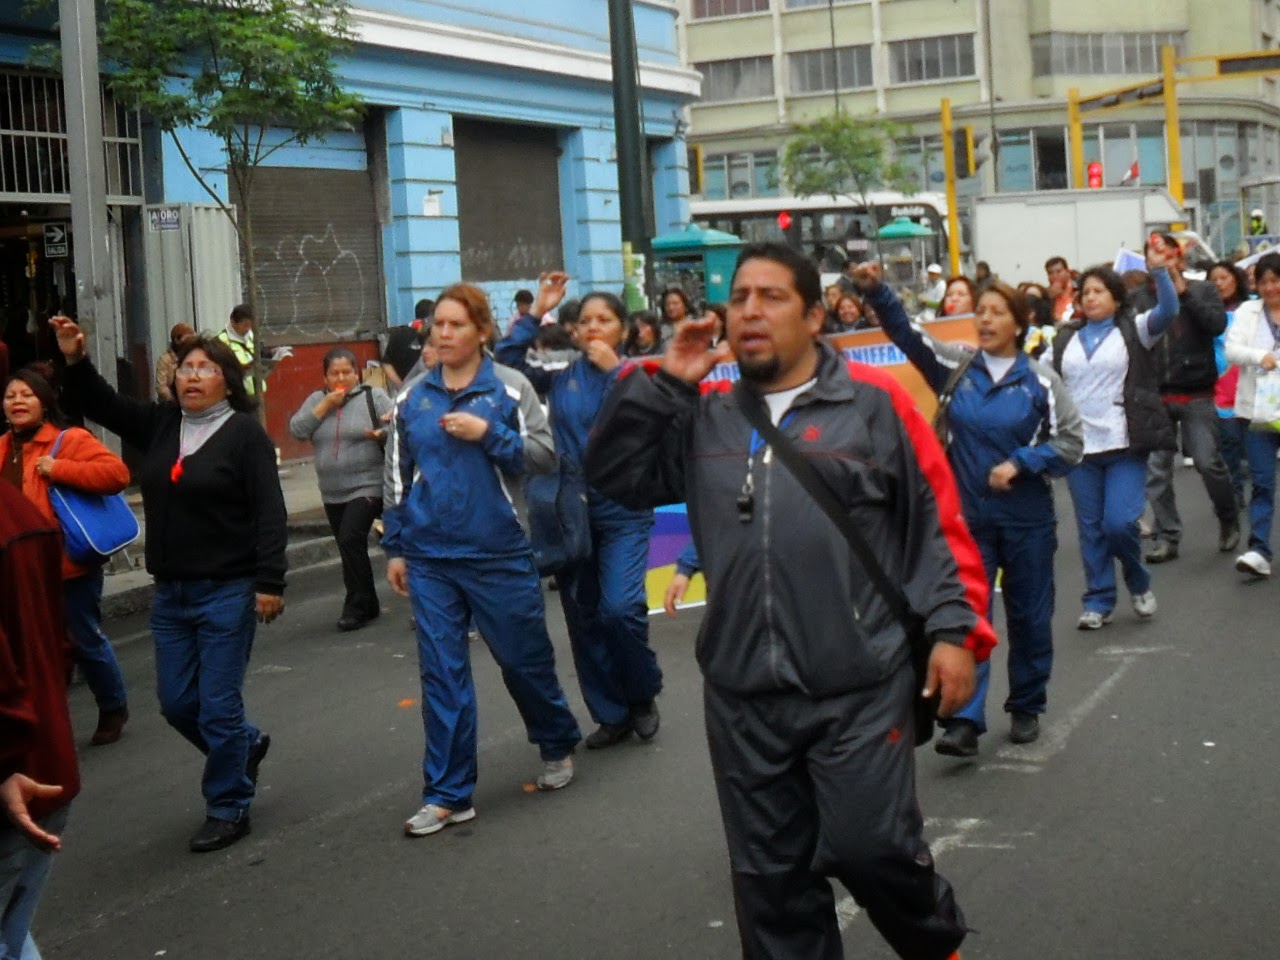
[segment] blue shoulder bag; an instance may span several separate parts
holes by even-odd
[[[536,566],[541,576],[548,576],[591,556],[591,536],[589,520],[587,484],[579,468],[564,457],[560,457],[558,469],[551,473],[530,475],[525,482],[525,494],[530,540]]]
[[[113,554],[137,540],[140,535],[140,528],[134,513],[121,494],[110,495],[90,493],[55,483],[50,489],[50,501],[63,533],[66,552],[72,561],[83,566],[102,564]],[[55,459],[60,448],[65,431],[59,433],[51,454]]]

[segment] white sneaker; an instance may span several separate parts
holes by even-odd
[[[560,760],[544,761],[543,770],[536,779],[536,786],[539,791],[552,791],[561,789],[569,785],[574,775],[573,758],[569,756]]]
[[[1098,630],[1111,621],[1112,618],[1110,613],[1104,614],[1098,611],[1090,610],[1086,610],[1080,616],[1077,623],[1078,630]]]
[[[1235,564],[1237,570],[1258,577],[1269,577],[1271,573],[1271,563],[1257,551],[1250,550],[1236,559]]]
[[[1150,619],[1157,612],[1157,601],[1153,592],[1149,590],[1147,592],[1132,596],[1132,603],[1135,614],[1141,619]]]
[[[418,837],[430,835],[443,830],[446,826],[466,822],[475,818],[476,814],[474,807],[458,810],[452,810],[433,804],[426,804],[404,823],[405,836]]]

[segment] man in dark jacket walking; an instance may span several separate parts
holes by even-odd
[[[1153,351],[1164,409],[1180,432],[1183,454],[1191,459],[1205,486],[1219,523],[1218,549],[1226,553],[1235,549],[1240,539],[1239,506],[1229,472],[1221,454],[1221,441],[1213,393],[1218,375],[1213,342],[1226,328],[1226,310],[1213,282],[1187,280],[1182,276],[1183,263],[1180,255],[1170,272],[1179,295],[1180,312]],[[1153,512],[1153,541],[1143,558],[1153,564],[1176,559],[1183,532],[1173,489],[1174,451],[1152,452],[1148,457],[1146,495]],[[1180,249],[1175,237],[1160,234],[1159,243],[1176,252]],[[1136,306],[1139,312],[1155,304],[1142,302],[1141,296]]]
[[[941,448],[904,388],[879,370],[845,362],[817,339],[823,318],[819,277],[813,265],[782,243],[745,247],[735,270],[728,316],[728,341],[748,392],[699,394],[698,383],[728,351],[710,349],[713,320],[681,323],[658,372],[650,378],[640,367],[625,368],[596,422],[585,462],[590,483],[633,509],[687,500],[694,539],[709,584],[709,604],[698,642],[709,747],[728,842],[740,937],[747,958],[839,958],[843,952],[829,876],[846,886],[900,957],[939,960],[952,956],[967,931],[949,885],[934,869],[915,795],[913,701],[918,694],[905,630],[854,558],[842,534],[751,427],[739,402],[766,404],[776,425],[804,453],[873,545],[889,579],[899,584],[933,643],[925,689],[941,692],[940,714],[951,714],[973,691],[975,658],[986,658],[995,640],[986,620],[987,590],[979,554],[961,519],[958,494]]]
[[[19,957],[23,952],[35,910],[40,899],[70,803],[79,790],[79,773],[66,696],[66,679],[71,657],[63,617],[60,534],[13,485],[0,479],[0,595],[6,599],[0,605],[0,806],[5,816],[0,818],[0,957]]]

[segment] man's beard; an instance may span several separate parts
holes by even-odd
[[[765,359],[755,360],[738,359],[738,364],[741,377],[745,380],[758,384],[765,384],[775,381],[780,373],[781,367],[779,358],[775,355]]]

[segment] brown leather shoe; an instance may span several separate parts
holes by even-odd
[[[96,746],[107,745],[117,742],[121,737],[123,728],[129,717],[128,708],[126,706],[114,710],[106,711],[100,711],[97,727],[90,741],[91,745]]]

